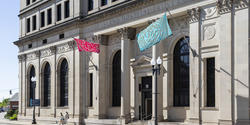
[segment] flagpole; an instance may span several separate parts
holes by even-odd
[[[153,105],[153,109],[152,118],[154,125],[158,125],[157,120],[157,72],[153,72],[153,84],[152,88],[153,87],[152,93],[153,99],[152,97]],[[152,59],[155,60],[156,60],[156,46],[155,44],[152,48]],[[156,64],[152,67],[156,67],[158,65],[155,63]]]

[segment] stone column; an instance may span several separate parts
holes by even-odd
[[[23,115],[23,90],[24,92],[23,83],[23,62],[24,56],[23,55],[19,55],[18,57],[19,63],[19,72],[18,76],[19,80],[19,105],[18,107],[19,113],[18,112],[19,116]]]
[[[167,120],[168,118],[168,113],[169,101],[168,101],[170,96],[169,94],[169,90],[171,89],[168,82],[169,78],[168,77],[170,70],[169,72],[168,64],[169,56],[167,54],[163,54],[163,67],[166,71],[167,72],[162,72],[163,74],[163,91],[164,89],[163,94],[163,116],[164,120]]]
[[[218,1],[218,5],[220,17],[219,20],[220,24],[219,31],[221,33],[219,37],[220,41],[220,68],[221,72],[220,73],[220,89],[219,93],[222,98],[220,98],[220,102],[219,107],[220,111],[219,118],[219,124],[232,124],[232,97],[233,90],[232,89],[232,82],[233,82],[231,78],[233,77],[231,73],[232,73],[232,53],[231,33],[232,27],[231,16],[232,16],[230,11],[231,9],[226,7],[230,7],[229,0],[226,2],[228,3],[223,3],[227,1],[225,1],[221,3],[223,1]]]
[[[94,92],[95,94],[93,96],[93,107],[95,108],[95,112],[94,117],[98,118],[98,119],[107,117],[106,116],[106,107],[107,101],[106,103],[107,97],[106,93],[107,87],[106,89],[107,83],[107,60],[106,58],[107,52],[108,36],[102,35],[98,35],[93,38],[93,41],[100,44],[100,52],[99,54],[95,53],[93,53],[93,56],[96,57],[94,61],[91,61],[94,63],[95,67],[95,71],[93,75],[93,88],[95,92]]]
[[[51,66],[51,72],[52,70],[51,75],[52,76],[51,79],[52,77],[51,82],[51,92],[52,90],[51,95],[51,105],[53,110],[53,114],[54,118],[56,118],[56,114],[57,100],[57,91],[56,93],[57,81],[56,83],[57,79],[57,64],[56,60],[57,56],[56,51],[56,46],[52,46],[51,48],[50,46],[50,50],[53,55],[54,53],[53,58],[54,58],[53,61],[53,66]]]
[[[122,119],[122,124],[124,124],[128,122],[128,118],[130,117],[130,67],[131,45],[130,40],[135,38],[134,37],[135,33],[135,29],[129,28],[123,28],[118,30],[118,31],[121,35],[121,112],[120,116]]]
[[[200,56],[200,48],[201,34],[200,29],[201,31],[200,14],[201,9],[199,8],[195,8],[191,10],[188,10],[188,14],[190,19],[189,25],[190,29],[190,45],[193,49],[197,51],[199,55],[196,57],[190,56],[190,71],[192,72],[190,78],[190,111],[189,120],[192,124],[201,122],[201,109],[200,111],[201,103],[201,88],[200,90],[201,84],[201,60],[199,56]]]

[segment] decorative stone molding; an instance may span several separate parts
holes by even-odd
[[[29,54],[27,54],[26,59],[27,61],[34,60],[40,57],[40,51],[37,51]]]
[[[219,12],[218,10],[219,14],[230,12],[232,6],[233,0],[218,0],[217,5],[217,6],[219,10]]]
[[[194,8],[189,10],[188,9],[187,13],[189,17],[189,22],[191,23],[196,22],[200,20],[200,14],[202,9],[200,8]]]
[[[66,44],[64,44],[60,46],[58,46],[56,50],[57,50],[57,53],[62,53],[70,51],[72,49],[68,43]]]
[[[56,46],[52,46],[49,48],[52,54],[55,54],[56,52]]]
[[[205,19],[208,19],[218,16],[217,12],[218,14],[217,10],[218,12],[218,10],[217,6],[214,6],[206,8],[202,9],[204,10],[204,13]]]
[[[221,14],[229,12],[232,10],[232,7],[234,4],[235,8],[236,9],[240,9],[247,8],[249,4],[249,0],[218,0],[217,5],[217,6],[219,10],[218,12]]]
[[[75,45],[75,41],[73,40],[71,41],[70,41],[66,44],[69,46],[70,50],[74,49]]]
[[[131,40],[134,40],[135,38],[136,33],[136,29],[134,28],[127,27],[119,29],[116,31],[122,35],[122,36],[127,38]]]
[[[19,62],[24,61],[26,58],[26,54],[22,54],[24,55],[18,55],[18,58]]]
[[[208,24],[203,26],[203,40],[206,41],[211,40],[215,37],[216,33],[216,30],[215,25],[213,22],[212,24]]]
[[[235,2],[234,3],[235,5],[235,9],[240,9],[247,8],[249,5],[249,0],[234,0]]]
[[[99,44],[107,46],[108,44],[108,36],[106,35],[96,35],[92,37],[92,41],[99,43]]]
[[[41,55],[42,59],[44,57],[50,56],[54,54],[54,51],[51,49],[52,47],[49,48],[41,51]]]

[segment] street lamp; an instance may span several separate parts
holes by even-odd
[[[35,112],[35,95],[36,81],[36,77],[32,76],[31,81],[32,82],[33,94],[32,102],[33,108],[33,117],[32,124],[38,124],[36,123]]]
[[[162,63],[162,61],[160,57],[159,56],[155,62],[155,60],[153,57],[151,61],[152,69],[152,70],[154,77],[155,83],[154,81],[155,87],[153,88],[152,95],[154,97],[155,101],[152,103],[154,103],[153,107],[154,111],[153,109],[154,113],[153,111],[154,114],[152,118],[154,121],[153,120],[154,124],[154,125],[158,125],[157,116],[157,93],[158,95],[157,90],[157,75],[161,74],[160,73],[160,66]]]

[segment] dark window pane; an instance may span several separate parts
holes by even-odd
[[[27,33],[30,32],[30,18],[27,19],[27,25],[26,23],[27,27]]]
[[[60,71],[60,106],[68,106],[68,64],[66,59],[64,59],[61,64]]]
[[[45,25],[45,12],[41,12],[41,27],[44,27]]]
[[[88,11],[94,10],[93,9],[93,0],[88,0]]]
[[[118,1],[116,0],[112,0],[112,2]]]
[[[47,12],[47,23],[48,25],[52,23],[52,9],[48,9]]]
[[[89,96],[90,94],[89,99],[90,97],[89,101],[90,100],[89,106],[92,107],[93,105],[93,73],[90,73],[90,91]]]
[[[107,5],[107,0],[101,0],[101,6]]]
[[[65,18],[68,18],[70,13],[69,5],[69,1],[66,1],[65,4],[65,11],[64,9],[65,13]]]
[[[209,58],[205,61],[207,61],[206,64],[206,68],[207,74],[206,72],[207,76],[206,74],[207,78],[206,76],[207,86],[207,107],[215,107],[215,59],[213,58]]]
[[[43,42],[43,44],[47,44],[47,39],[44,39]]]
[[[32,2],[36,2],[36,0],[32,0]]]
[[[30,3],[30,0],[26,0],[26,5],[27,7]]]
[[[44,96],[43,94],[44,100],[44,106],[50,106],[51,92],[51,71],[49,63],[46,63],[44,70],[43,78],[45,79],[43,79],[44,83],[44,94],[43,92]]]
[[[61,19],[61,4],[57,5],[57,21],[60,21]]]
[[[30,44],[29,43],[28,48],[32,48],[32,44]]]
[[[121,104],[121,51],[118,51],[114,56],[112,66],[112,106],[120,106]]]
[[[33,77],[35,77],[35,69],[33,65],[30,70],[29,75],[30,76],[29,79],[29,84],[30,82],[29,87],[29,92],[30,90],[29,95],[30,99],[29,97],[29,103],[30,101],[31,100],[35,99],[35,98],[34,94],[35,96],[35,90],[34,86],[35,82],[32,82],[31,79]],[[30,102],[29,105],[30,106],[31,106]]]
[[[64,38],[64,34],[60,34],[59,37],[59,39],[63,39]]]
[[[188,42],[189,44],[189,39],[187,36],[186,39],[183,38],[178,41],[175,47],[174,52],[174,106],[189,106],[189,49]]]
[[[36,16],[33,16],[32,19],[33,27],[32,25],[32,30],[36,30]]]

